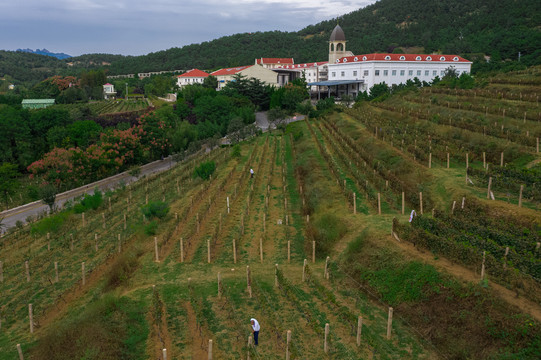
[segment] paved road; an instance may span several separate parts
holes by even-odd
[[[95,187],[104,192],[110,189],[114,189],[122,184],[126,185],[133,182],[138,181],[137,177],[131,176],[127,171],[108,178],[74,189],[68,191],[57,195],[56,207],[61,207],[66,201],[71,200],[86,193],[93,194]],[[3,228],[0,231],[1,236],[8,229],[16,226],[17,221],[21,221],[23,224],[27,222],[26,219],[30,217],[34,218],[41,214],[48,213],[49,209],[41,200],[0,212],[0,219],[2,219]],[[171,156],[163,160],[160,160],[141,166],[141,171],[139,177],[164,171],[172,167],[175,163]],[[265,112],[258,112],[256,115],[256,125],[264,131],[268,131],[270,125]],[[286,123],[302,120],[304,119],[303,114],[295,117],[287,119]]]
[[[95,187],[104,192],[110,189],[113,189],[123,184],[126,185],[138,180],[138,177],[131,176],[127,171],[108,178],[74,189],[68,191],[57,195],[56,207],[61,207],[67,201],[73,199],[86,193],[93,194]],[[35,217],[41,214],[48,213],[49,209],[41,200],[10,209],[4,211],[0,213],[0,219],[3,219],[2,223],[4,227],[1,231],[2,235],[8,229],[16,226],[17,221],[21,221],[22,223],[26,223],[26,219],[30,217]],[[139,177],[167,170],[175,163],[170,156],[168,158],[143,165]]]

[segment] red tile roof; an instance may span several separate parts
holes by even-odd
[[[294,59],[292,58],[260,58],[256,59],[256,64],[294,64]]]
[[[328,63],[327,61],[323,61],[321,62],[313,62],[300,64],[290,65],[283,65],[277,68],[290,69],[298,69],[311,68],[326,64]]]
[[[246,66],[237,67],[231,68],[227,68],[221,69],[211,73],[210,75],[216,76],[233,75],[238,73],[254,65],[248,65]]]
[[[449,55],[427,54],[396,54],[376,53],[371,54],[357,55],[352,56],[344,57],[337,60],[337,63],[345,63],[369,61],[407,61],[414,62],[418,61],[429,62],[429,61],[436,62],[465,62],[470,63],[470,61],[461,57],[457,55]]]
[[[183,74],[177,76],[180,78],[181,77],[208,77],[209,75],[209,74],[205,72],[198,69],[192,69]]]

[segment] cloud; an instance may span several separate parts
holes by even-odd
[[[375,0],[350,1],[346,0],[311,1],[306,0],[155,0],[23,0],[0,2],[0,12],[4,15],[0,27],[0,46],[10,49],[43,47],[76,55],[84,53],[97,52],[132,54],[137,55],[192,43],[197,43],[240,32],[266,31],[270,30],[297,31],[308,25],[339,16],[375,2]]]

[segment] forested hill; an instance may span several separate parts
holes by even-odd
[[[297,33],[269,32],[247,33],[224,37],[208,42],[158,52],[139,57],[125,58],[113,63],[111,67],[111,73],[180,69],[196,67],[210,69],[218,67],[250,64],[258,57],[294,57],[297,63],[326,59],[328,52],[326,43],[334,26],[339,22],[345,32],[348,43],[348,49],[356,53],[381,52],[391,52],[398,47],[419,47],[421,51],[466,54],[483,54],[492,56],[494,60],[506,59],[517,60],[519,50],[522,56],[521,61],[528,65],[541,63],[541,2],[537,0],[440,0],[436,1],[416,0],[381,0],[374,4],[341,17],[309,26]]]
[[[516,66],[519,52],[521,53],[521,66],[541,63],[541,2],[537,0],[440,0],[436,1],[416,0],[380,0],[374,4],[340,17],[309,26],[297,32],[282,32],[278,31],[246,33],[223,37],[215,40],[157,52],[142,56],[114,56],[102,54],[92,54],[59,62],[58,68],[65,67],[64,71],[73,73],[87,67],[107,63],[112,65],[101,65],[108,69],[109,74],[119,74],[180,69],[199,68],[208,70],[223,67],[250,64],[258,57],[293,57],[297,63],[327,59],[327,41],[334,26],[339,22],[345,32],[348,42],[347,49],[355,53],[406,51],[457,53],[472,59],[483,59],[482,55],[491,56],[491,63],[486,65],[483,60],[475,64],[474,71],[488,66],[497,69],[502,64],[508,67]],[[0,67],[0,76],[11,73],[3,69],[16,68],[17,63],[7,67],[2,63]],[[74,66],[65,69],[66,62],[73,62]]]

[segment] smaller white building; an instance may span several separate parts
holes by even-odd
[[[103,86],[104,99],[115,99],[116,97],[116,92],[113,84],[108,83],[104,85]]]
[[[294,63],[294,59],[292,58],[257,58],[259,59],[255,59],[255,64],[263,66],[265,68],[270,69],[279,68],[288,65],[293,65]]]
[[[182,88],[183,86],[197,84],[195,83],[201,84],[203,83],[205,78],[206,78],[210,75],[209,74],[201,70],[197,69],[193,69],[188,71],[183,74],[177,76],[177,84],[179,88]]]

